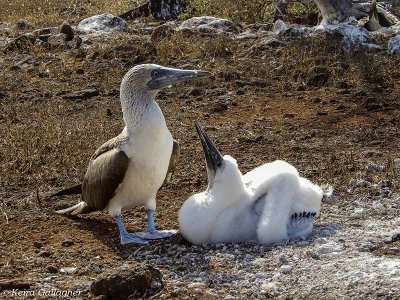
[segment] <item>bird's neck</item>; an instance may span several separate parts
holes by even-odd
[[[121,104],[123,113],[123,117],[126,127],[128,134],[132,134],[137,131],[137,130],[142,124],[143,119],[149,107],[155,100],[153,95],[138,92],[134,92],[130,91],[131,92],[121,92]]]

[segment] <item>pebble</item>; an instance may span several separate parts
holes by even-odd
[[[52,256],[53,253],[49,251],[41,251],[40,253],[39,251],[39,256],[44,257],[48,257]]]
[[[65,240],[60,244],[64,247],[69,247],[75,244],[74,243],[72,240]]]
[[[58,272],[59,270],[57,267],[50,265],[46,268],[47,272],[48,272],[53,274]]]
[[[374,201],[373,204],[373,208],[376,209],[382,209],[383,207],[382,203],[381,203],[378,201]]]
[[[400,158],[397,158],[393,160],[393,163],[394,167],[399,168],[400,168]]]
[[[320,247],[318,250],[318,254],[320,255],[324,255],[328,254],[337,253],[341,252],[343,250],[343,246],[338,244],[325,244],[325,245]]]
[[[366,167],[367,171],[372,172],[382,172],[386,169],[385,165],[376,164],[374,163],[369,163]]]
[[[89,269],[93,271],[93,272],[98,274],[103,272],[102,268],[97,264],[96,263],[92,263],[89,268],[91,268]]]
[[[189,283],[188,288],[196,289],[197,288],[202,288],[206,285],[204,283],[200,282],[195,282],[190,284]]]
[[[77,270],[77,268],[75,267],[64,267],[66,268],[61,268],[60,271],[60,273],[67,274],[72,274],[76,272]]]
[[[43,246],[43,244],[39,242],[35,241],[34,240],[33,245],[34,247],[38,249],[42,248]]]
[[[288,265],[283,265],[280,267],[280,271],[284,274],[288,274],[292,272],[292,266]]]
[[[365,216],[365,209],[363,208],[356,208],[354,212],[351,216],[354,218],[364,218]]]
[[[372,184],[368,181],[363,179],[352,179],[350,182],[351,185],[355,187],[371,187]]]
[[[284,254],[280,254],[277,259],[277,265],[280,266],[288,263],[288,261],[285,255]]]

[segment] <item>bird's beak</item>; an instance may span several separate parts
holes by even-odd
[[[171,86],[179,82],[194,79],[207,77],[212,75],[212,73],[206,71],[198,70],[186,70],[170,68],[159,68],[157,71],[157,76],[150,80],[147,85],[150,89],[155,90],[161,89],[165,87]]]
[[[216,147],[207,135],[201,125],[197,122],[195,122],[196,129],[202,144],[203,149],[205,156],[206,163],[208,176],[208,180],[209,188],[212,187],[216,173],[218,169],[223,168],[224,164],[224,161],[222,156]]]

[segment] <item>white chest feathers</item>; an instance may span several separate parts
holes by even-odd
[[[128,124],[124,130],[131,130],[128,141],[122,146],[122,150],[126,153],[130,161],[130,163],[122,184],[114,198],[110,201],[109,210],[111,215],[117,214],[121,209],[128,208],[139,205],[144,205],[149,208],[155,209],[155,201],[156,193],[163,183],[166,176],[172,151],[173,143],[173,139],[171,134],[166,125],[165,119],[157,103],[153,101],[148,106],[140,122],[136,124],[134,130],[130,129]]]

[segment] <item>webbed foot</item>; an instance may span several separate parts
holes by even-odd
[[[151,230],[153,231],[139,232],[135,233],[137,236],[145,240],[151,240],[162,239],[167,238],[177,233],[177,230]]]

